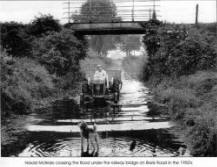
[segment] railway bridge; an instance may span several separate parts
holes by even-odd
[[[69,10],[66,12],[68,21],[67,27],[69,27],[77,33],[84,35],[105,35],[110,34],[108,35],[131,34],[144,34],[146,30],[146,25],[150,23],[156,23],[156,22],[160,16],[158,7],[160,6],[156,3],[160,0],[103,0],[104,3],[100,3],[99,4],[100,0],[69,0],[67,3],[68,7],[65,9]]]

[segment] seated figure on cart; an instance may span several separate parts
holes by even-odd
[[[101,65],[97,65],[97,70],[95,72],[93,79],[93,85],[94,93],[97,95],[103,94],[104,95],[106,91],[106,90],[109,86],[108,80],[108,76],[106,72],[102,67]]]
[[[92,68],[93,69],[90,68],[86,73],[86,78],[82,84],[82,91],[80,97],[80,105],[82,109],[86,109],[86,111],[91,108],[96,106],[99,107],[105,107],[112,104],[117,104],[119,100],[120,92],[122,86],[121,77],[121,70],[113,69],[109,69],[106,71],[103,69],[101,65],[96,65],[96,70]]]

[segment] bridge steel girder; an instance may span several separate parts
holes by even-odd
[[[138,22],[120,22],[102,23],[71,23],[67,25],[69,27],[77,33],[83,35],[110,35],[129,34],[144,34],[146,30],[146,29],[144,26],[144,25],[149,22],[140,21],[136,21]]]

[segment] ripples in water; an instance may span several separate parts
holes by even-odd
[[[170,122],[157,118],[153,118],[147,115],[148,109],[147,102],[150,98],[149,91],[142,83],[135,81],[129,81],[125,80],[124,82],[120,100],[122,107],[121,111],[113,114],[113,116],[105,114],[99,112],[94,118],[98,125],[97,130],[100,135],[100,149],[99,156],[175,156],[178,149],[183,143],[178,142],[174,136],[168,133],[168,129],[172,126]],[[91,122],[90,117],[90,113],[85,113],[85,115],[76,115],[75,108],[71,108],[70,102],[65,102],[68,104],[62,107],[57,105],[50,109],[51,113],[42,117],[45,119],[38,124],[28,125],[27,129],[31,134],[30,144],[18,156],[45,156],[52,157],[67,156],[65,157],[74,156],[81,156],[80,139],[78,132],[80,131],[77,125],[81,120],[85,120],[87,122]],[[130,149],[134,141],[135,146]],[[43,112],[45,113],[49,113],[48,111]]]
[[[100,147],[99,156],[103,157],[108,156],[141,156],[175,156],[178,148],[180,147],[181,143],[175,140],[174,136],[168,134],[166,130],[148,130],[150,131],[131,132],[125,133],[121,133],[105,132],[100,134],[100,141],[99,143]],[[24,151],[18,155],[23,157],[28,156],[39,157],[62,157],[81,156],[80,147],[81,145],[79,136],[67,137],[70,134],[62,134],[63,139],[60,134],[55,135],[51,133],[47,134],[40,135],[40,137],[37,133],[33,133],[31,137],[36,139],[29,144]],[[133,141],[135,141],[135,147],[131,152],[130,147]]]

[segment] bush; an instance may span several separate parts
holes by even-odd
[[[216,61],[217,53],[215,47],[215,42],[214,38],[207,33],[197,29],[180,25],[164,25],[164,26],[156,28],[147,32],[143,40],[146,46],[148,53],[148,63],[144,70],[144,79],[147,80],[152,76],[168,76],[177,77],[188,74],[192,74],[199,70],[215,69],[216,65]]]
[[[217,126],[216,121],[217,123],[217,117],[216,108],[213,108],[213,106],[209,104],[206,104],[201,107],[197,109],[196,113],[194,115],[194,121],[195,123],[193,127],[189,128],[186,135],[190,138],[186,140],[190,143],[189,145],[193,156],[216,156],[217,154]]]
[[[172,119],[178,120],[183,119],[185,115],[185,111],[189,108],[196,107],[199,105],[199,101],[192,91],[192,90],[186,88],[184,89],[177,89],[173,87],[172,87],[165,89],[161,90],[158,93],[158,101],[159,99],[161,103],[165,103],[168,105],[169,113]]]
[[[165,24],[165,25],[153,28],[149,27],[144,38],[144,42],[146,46],[148,54],[148,63],[144,68],[144,72],[143,76],[145,81],[149,81],[153,87],[155,100],[159,102],[167,105],[168,113],[173,120],[176,120],[181,128],[184,132],[187,143],[193,156],[217,156],[217,114],[216,110],[217,106],[217,74],[216,70],[217,60],[217,49],[216,51],[217,42],[216,38],[212,33],[213,27],[203,25],[200,29],[196,29],[191,26]]]
[[[46,70],[46,69],[34,61],[30,59],[26,58],[16,58],[8,57],[5,53],[1,53],[1,81],[2,79],[1,88],[1,107],[3,114],[10,114],[7,112],[12,111],[18,114],[22,114],[30,111],[34,104],[34,101],[37,101],[38,99],[42,99],[51,95],[54,87],[52,80],[52,78]]]
[[[84,42],[76,37],[74,35],[73,31],[72,31],[68,29],[64,29],[60,32],[55,32],[34,41],[33,54],[33,55],[39,62],[45,66],[48,71],[52,74],[55,74],[59,76],[63,76],[69,72],[78,72],[79,70],[79,61],[85,57],[86,55],[86,51]]]
[[[155,100],[168,106],[168,113],[171,119],[176,120],[185,132],[186,141],[193,156],[216,156],[217,154],[217,110],[216,112],[217,104],[217,73],[212,71],[200,71],[196,73],[188,76],[183,76],[175,80],[166,78],[153,88],[154,98]]]
[[[34,36],[37,37],[41,37],[41,36],[49,34],[51,32],[60,32],[62,28],[59,22],[59,21],[54,19],[53,16],[49,15],[42,15],[40,16],[35,18],[32,22],[28,27],[28,32],[29,34]]]
[[[80,61],[80,64],[81,70],[84,74],[85,73],[87,72],[88,74],[88,70],[92,69],[93,70],[96,66],[98,64],[102,65],[105,69],[112,65],[112,60],[110,58],[106,57],[99,57],[97,54],[97,53],[90,49],[87,54],[88,55],[85,59]]]
[[[1,44],[4,50],[10,55],[18,57],[30,56],[32,47],[30,42],[30,38],[26,32],[26,25],[20,24],[22,23],[11,22],[9,23],[4,23],[0,25],[1,27]]]
[[[55,84],[56,88],[64,92],[64,91],[68,91],[73,89],[77,89],[77,83],[79,83],[84,78],[83,74],[79,71],[74,71],[76,72],[71,71],[73,72],[69,72],[65,75],[61,77],[57,77],[56,79],[56,83]]]
[[[79,81],[82,77],[79,63],[86,55],[87,42],[83,36],[74,35],[73,31],[69,29],[63,29],[59,22],[49,15],[43,15],[38,17],[29,25],[25,25],[13,22],[9,23],[4,23],[1,30],[2,36],[2,44],[1,48],[5,50],[6,53],[1,53],[1,74],[2,81],[1,86],[2,108],[5,113],[9,113],[5,111],[10,111],[18,113],[24,113],[31,110],[35,103],[39,103],[45,98],[53,98],[52,94],[59,95],[66,90],[75,88],[75,82]]]
[[[171,55],[166,62],[170,70],[170,74],[179,76],[181,75],[190,74],[194,73],[199,70],[203,70],[214,69],[215,65],[216,62],[214,61],[216,56],[215,50],[210,45],[210,41],[205,38],[207,38],[207,34],[201,34],[200,31],[197,31],[193,29],[188,32],[189,34],[187,38],[183,41],[182,41],[178,44],[171,50],[170,55]]]

